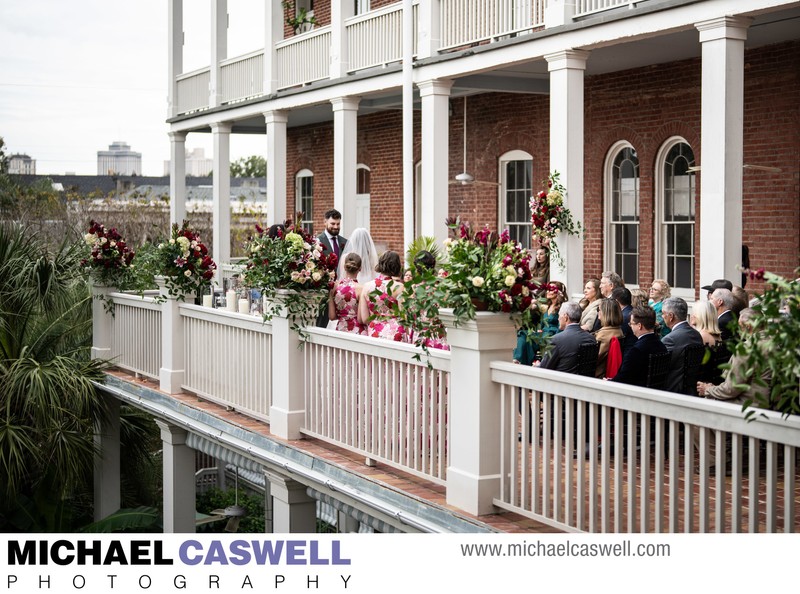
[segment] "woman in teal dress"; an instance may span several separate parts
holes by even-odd
[[[567,293],[565,285],[559,281],[553,281],[543,286],[547,302],[541,306],[542,319],[541,324],[542,334],[544,338],[550,337],[559,332],[559,310],[562,304],[567,301]]]
[[[656,314],[656,332],[662,338],[667,335],[670,331],[669,327],[664,323],[662,312],[663,300],[671,296],[671,287],[664,279],[655,279],[651,285],[649,296],[649,304]]]

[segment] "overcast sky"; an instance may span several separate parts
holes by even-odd
[[[167,1],[161,0],[0,0],[0,37],[3,43],[3,54],[0,58],[0,135],[5,141],[7,154],[26,153],[37,161],[37,174],[97,174],[97,151],[106,150],[113,141],[123,141],[142,154],[143,175],[163,175],[163,161],[169,158],[167,115]],[[237,56],[263,46],[263,0],[228,0],[230,20],[228,56]],[[208,65],[209,0],[184,0],[184,72]],[[264,138],[231,136],[231,159],[265,151],[266,142]],[[202,147],[211,158],[211,135],[189,134],[186,149]]]

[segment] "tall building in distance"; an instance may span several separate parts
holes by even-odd
[[[141,175],[142,169],[142,157],[141,153],[132,151],[130,146],[126,143],[122,141],[116,141],[109,145],[108,151],[97,151],[97,175]]]
[[[25,154],[11,154],[8,159],[8,173],[12,174],[31,175],[36,175],[36,160]]]
[[[205,177],[209,175],[213,168],[213,159],[205,157],[204,148],[195,148],[190,151],[187,148],[186,155],[186,175],[193,177]],[[167,176],[170,174],[170,160],[164,160],[164,175]]]

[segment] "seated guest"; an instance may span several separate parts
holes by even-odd
[[[648,304],[656,312],[656,329],[661,338],[665,337],[670,331],[667,325],[664,323],[662,315],[662,308],[664,300],[671,296],[671,288],[665,279],[655,279],[651,285]]]
[[[666,348],[655,333],[655,313],[652,308],[639,306],[632,311],[630,324],[637,339],[634,345],[625,354],[618,373],[611,381],[646,387],[647,380],[649,355],[668,352]]]
[[[599,286],[601,298],[610,298],[614,289],[624,287],[624,281],[618,274],[612,271],[606,271],[602,273]],[[592,331],[593,333],[600,329],[601,325],[599,319],[596,319]]]
[[[621,344],[623,355],[628,348],[632,347],[636,340],[636,338],[630,326],[630,317],[633,309],[632,304],[632,291],[625,287],[618,287],[613,290],[611,297],[617,301],[621,309],[622,319],[621,328],[623,333],[623,337]]]
[[[714,290],[709,300],[714,306],[717,312],[717,319],[720,330],[723,343],[726,343],[734,337],[735,322],[736,318],[733,311],[736,306],[736,300],[731,290],[723,288],[719,288]]]
[[[760,397],[766,397],[769,393],[770,374],[766,372],[761,378],[765,385],[756,385],[749,373],[746,359],[734,355],[730,360],[730,368],[724,372],[724,381],[719,385],[703,382],[697,382],[698,395],[708,398],[740,403]],[[755,312],[750,308],[745,308],[740,313],[738,323],[742,332],[751,332],[749,323]]]
[[[670,297],[665,299],[662,308],[662,316],[665,323],[670,329],[669,334],[662,339],[663,344],[671,354],[669,371],[665,383],[664,389],[671,392],[683,393],[684,365],[684,350],[691,345],[703,345],[702,335],[687,322],[688,308],[686,301],[678,297]],[[688,394],[694,395],[694,385]]]
[[[546,338],[559,332],[559,313],[561,305],[568,300],[566,288],[562,282],[558,281],[554,281],[545,285],[545,295],[547,303],[540,307],[542,337]]]
[[[648,302],[649,298],[648,294],[645,290],[640,288],[636,288],[631,290],[631,305],[634,309],[639,306],[648,306]]]
[[[583,311],[580,322],[581,327],[588,332],[592,332],[597,315],[597,310],[601,296],[600,289],[600,280],[596,278],[590,278],[586,283],[583,291],[584,297],[580,302],[580,306]]]
[[[696,301],[693,305],[692,314],[690,318],[690,323],[700,334],[706,349],[706,353],[701,364],[700,380],[705,382],[718,383],[722,382],[721,373],[717,365],[717,352],[721,345],[721,334],[718,327],[716,310],[710,301]]]
[[[579,347],[584,344],[592,344],[596,343],[593,336],[581,328],[580,322],[582,312],[580,306],[574,302],[564,302],[559,311],[559,326],[562,331],[552,337],[550,344],[551,348],[543,357],[540,364],[542,368],[572,373],[577,373]]]
[[[746,290],[742,287],[734,285],[731,291],[735,301],[732,310],[734,314],[737,318],[739,314],[744,308],[749,307],[750,299]]]
[[[598,359],[595,374],[596,378],[612,377],[616,374],[619,364],[619,359],[614,366],[614,357],[621,357],[621,342],[623,338],[623,332],[621,328],[622,318],[620,307],[614,299],[605,298],[601,300],[598,312],[598,317],[601,323],[600,329],[595,332],[594,336],[599,345]],[[613,337],[615,337],[618,350],[616,354],[610,352]],[[611,369],[607,365],[608,361],[612,363]]]

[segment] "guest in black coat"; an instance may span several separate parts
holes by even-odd
[[[647,380],[649,354],[666,353],[666,348],[654,331],[655,327],[655,313],[651,308],[639,306],[632,310],[630,325],[637,339],[634,345],[625,354],[618,373],[611,381],[641,386],[646,386]]]
[[[566,302],[561,305],[559,312],[559,326],[561,331],[552,337],[550,345],[551,349],[543,356],[540,366],[546,369],[551,369],[568,373],[577,373],[578,363],[578,352],[580,345],[597,343],[595,338],[581,327],[580,323],[582,311],[579,305],[574,302]]]
[[[683,393],[684,367],[684,352],[687,347],[693,345],[703,345],[703,339],[700,333],[687,322],[688,310],[688,304],[682,298],[670,297],[665,300],[662,309],[662,314],[665,324],[670,328],[670,332],[661,341],[671,354],[670,365],[664,387],[665,390],[676,393]],[[690,383],[690,390],[684,393],[691,395],[696,395],[696,379]]]
[[[344,248],[347,242],[346,238],[340,235],[341,220],[342,216],[338,210],[334,209],[330,209],[324,214],[325,230],[317,236],[323,248],[323,254],[332,253],[336,254],[337,258],[341,257]],[[320,311],[317,320],[317,327],[327,327],[329,321],[328,314],[327,304]]]
[[[632,304],[632,295],[630,290],[625,287],[617,287],[612,290],[611,297],[616,300],[620,306],[623,320],[621,328],[623,332],[623,338],[620,344],[623,356],[636,342],[636,338],[630,325],[630,321],[631,313],[633,309]]]

